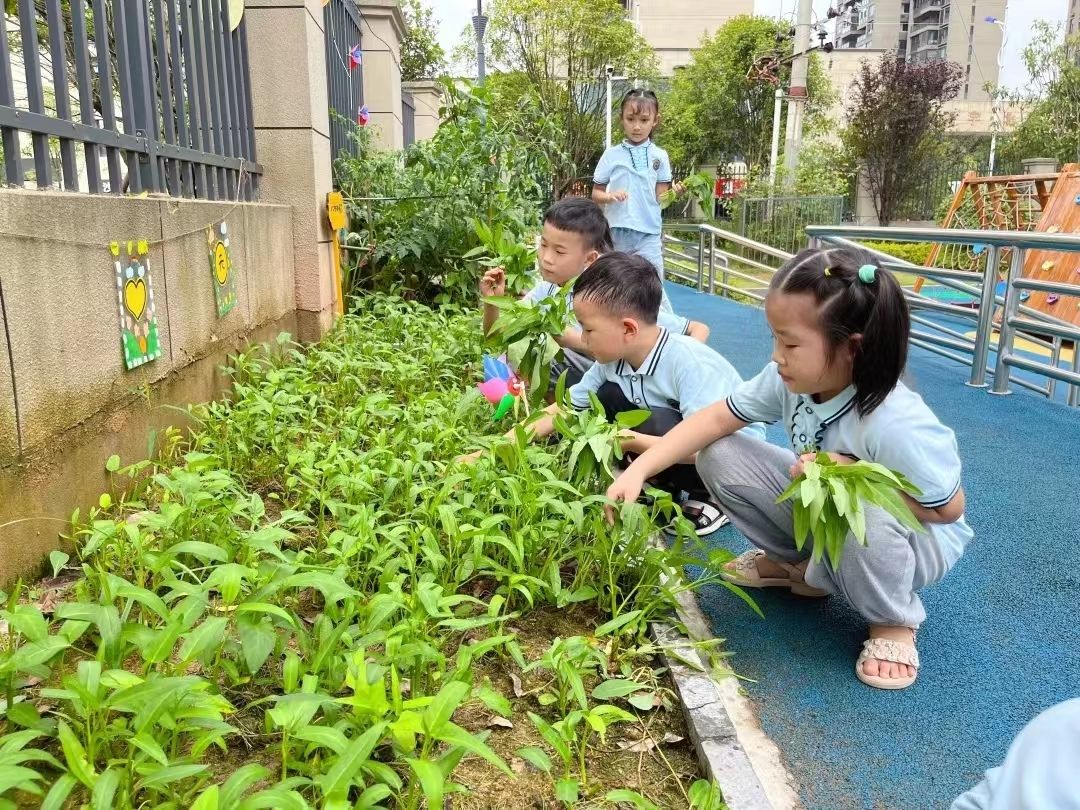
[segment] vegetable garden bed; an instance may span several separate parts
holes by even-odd
[[[0,806],[219,808],[613,807],[719,808],[718,790],[699,779],[683,723],[647,635],[648,622],[671,615],[676,591],[714,581],[710,575],[688,586],[677,575],[689,561],[715,571],[730,555],[691,556],[686,529],[666,552],[647,542],[665,505],[627,507],[617,528],[605,522],[600,495],[612,432],[594,431],[584,417],[566,423],[585,432],[553,446],[506,442],[468,469],[450,461],[490,430],[490,407],[471,391],[482,353],[475,317],[372,296],[321,343],[302,352],[283,342],[278,353],[255,349],[235,360],[233,398],[194,409],[200,427],[188,441],[168,431],[155,459],[122,469],[114,457],[115,487],[87,517],[75,516],[74,558],[53,553],[54,579],[12,592],[0,617],[0,687],[5,693],[0,748]]]

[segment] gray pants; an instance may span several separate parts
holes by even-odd
[[[917,628],[927,616],[916,590],[940,580],[947,571],[934,547],[932,534],[912,532],[880,507],[865,505],[867,545],[863,547],[850,535],[837,570],[824,561],[808,565],[805,582],[833,594],[842,594],[868,623]],[[810,536],[801,551],[796,549],[793,530],[792,501],[776,504],[776,499],[791,482],[789,469],[796,459],[792,451],[737,433],[719,440],[699,453],[696,467],[715,500],[739,531],[771,558],[793,563],[810,558],[812,543]]]

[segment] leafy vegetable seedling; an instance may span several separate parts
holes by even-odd
[[[485,298],[502,312],[487,336],[488,344],[506,352],[507,358],[522,379],[526,381],[529,399],[534,405],[540,402],[547,391],[552,362],[558,357],[561,349],[555,338],[561,337],[571,323],[569,288],[571,281],[556,294],[540,302],[523,301],[505,297]]]
[[[826,553],[832,567],[838,566],[848,534],[853,535],[861,545],[867,545],[864,502],[882,507],[906,526],[918,532],[925,532],[925,528],[916,518],[900,494],[919,495],[921,491],[902,475],[879,464],[865,461],[838,464],[825,453],[818,453],[813,461],[804,462],[804,470],[778,498],[777,503],[793,499],[794,533],[797,548],[802,548],[809,533],[814,537],[812,560],[819,561]]]

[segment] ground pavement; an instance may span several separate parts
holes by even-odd
[[[1080,412],[1023,391],[1001,398],[964,386],[968,368],[917,349],[911,356],[908,382],[957,434],[962,458],[969,520],[976,536],[967,553],[943,582],[922,592],[929,618],[918,636],[923,666],[915,686],[900,692],[876,691],[857,682],[852,669],[865,633],[863,624],[841,598],[806,600],[773,592],[760,592],[763,621],[722,588],[709,588],[698,599],[719,637],[724,638],[764,728],[780,748],[808,810],[941,808],[979,779],[984,770],[1000,762],[1013,736],[1038,712],[1080,692]],[[769,361],[770,339],[763,311],[668,283],[668,291],[676,311],[712,327],[711,343],[748,378]],[[730,526],[709,540],[739,552],[748,545]],[[773,425],[769,439],[784,445],[783,431]]]

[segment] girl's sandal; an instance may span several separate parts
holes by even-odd
[[[780,587],[789,588],[793,594],[808,597],[827,597],[829,592],[807,585],[803,580],[803,571],[797,566],[776,560],[769,559],[788,573],[788,577],[761,577],[757,567],[757,560],[766,555],[763,551],[756,549],[742,554],[726,565],[720,574],[723,579],[738,586],[750,588],[761,588]]]
[[[869,686],[885,690],[897,690],[907,688],[915,682],[919,665],[918,651],[914,645],[890,639],[877,637],[867,639],[863,644],[863,649],[858,658],[855,667],[855,673],[858,679]],[[915,675],[901,678],[891,678],[869,675],[863,672],[862,664],[870,659],[909,665],[917,670]]]

